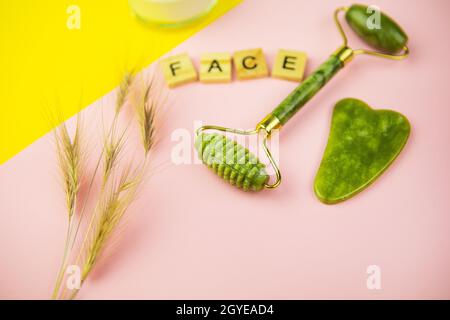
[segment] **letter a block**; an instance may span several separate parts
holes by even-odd
[[[276,57],[272,72],[272,77],[296,81],[300,82],[303,78],[307,57],[305,53],[296,51],[292,51],[280,49]]]
[[[194,66],[191,60],[187,54],[181,54],[172,56],[161,61],[160,63],[164,76],[169,87],[174,87],[183,84],[191,82],[196,81],[198,76]]]
[[[205,83],[224,82],[230,82],[232,77],[231,62],[231,54],[227,53],[212,53],[210,54],[202,54],[200,62],[200,81]]]
[[[264,55],[262,49],[258,48],[259,49],[246,50],[235,52],[234,57],[234,61],[238,79],[243,80],[245,79],[260,78],[268,76],[268,69]]]

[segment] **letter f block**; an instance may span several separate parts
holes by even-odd
[[[172,56],[161,61],[160,64],[166,81],[169,87],[175,87],[179,85],[191,82],[196,81],[198,76],[194,66],[191,60],[187,54],[181,54]]]

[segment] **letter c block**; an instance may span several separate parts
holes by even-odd
[[[234,57],[234,62],[238,79],[240,80],[267,77],[269,73],[266,61],[264,55],[263,50],[260,48],[256,49],[246,50],[235,52]]]

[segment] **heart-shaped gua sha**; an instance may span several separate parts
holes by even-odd
[[[353,196],[367,187],[381,175],[398,156],[408,140],[411,128],[408,119],[401,114],[390,110],[374,110],[362,101],[350,98],[339,101],[336,105],[333,114],[330,133],[327,146],[319,169],[315,179],[314,188],[316,194],[321,201],[328,204],[338,203]]]

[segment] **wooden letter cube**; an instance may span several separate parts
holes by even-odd
[[[234,55],[234,61],[238,79],[242,80],[245,79],[260,78],[268,76],[268,69],[264,55],[262,49],[258,48],[258,49],[245,50],[236,52]]]
[[[306,54],[302,52],[286,50],[280,49],[276,57],[272,72],[273,77],[296,81],[300,82],[303,78],[307,58]]]
[[[227,53],[214,53],[210,54],[205,54],[201,56],[200,65],[200,81],[205,83],[218,82],[230,82],[232,77],[231,62],[231,54]]]
[[[161,61],[160,63],[164,76],[169,87],[173,87],[190,82],[197,81],[197,73],[193,64],[191,60],[187,54],[180,54],[173,56],[169,57]]]

